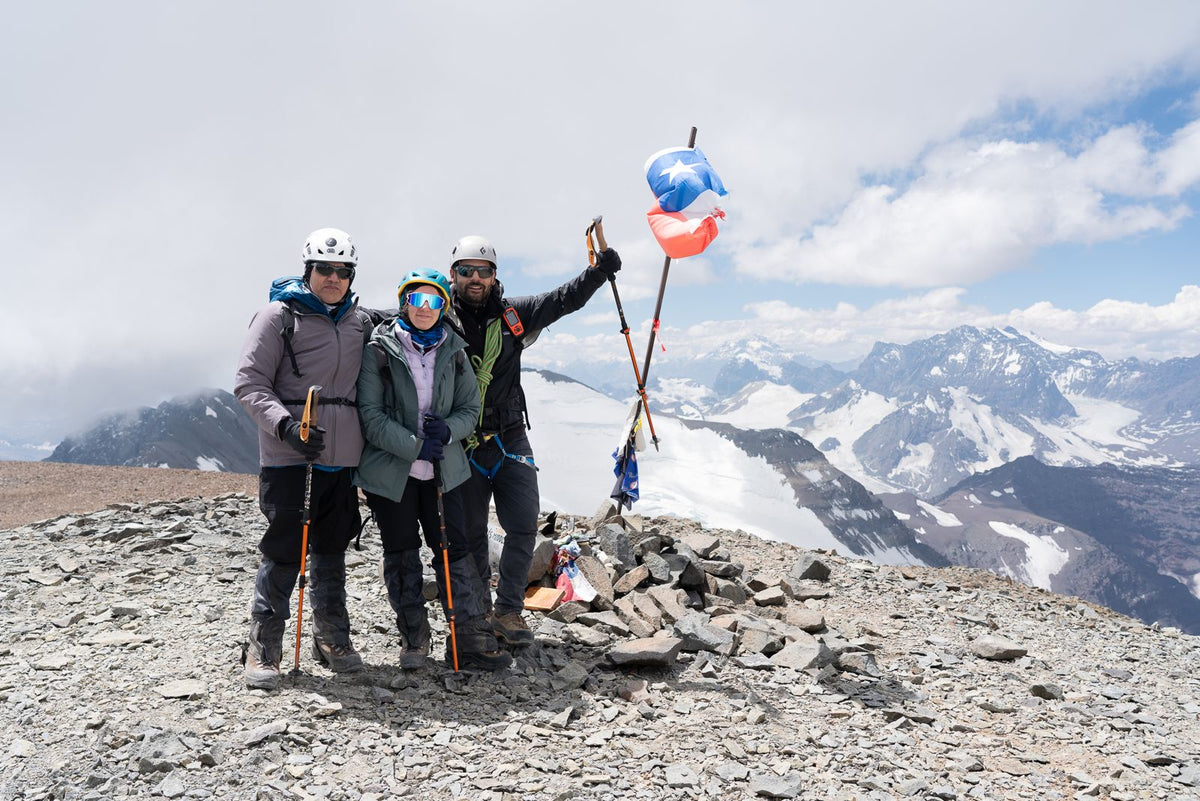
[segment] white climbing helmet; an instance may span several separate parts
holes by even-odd
[[[498,266],[496,253],[494,248],[488,240],[481,236],[475,235],[471,235],[460,238],[452,250],[452,267],[460,261],[468,259],[479,259],[489,261],[494,268]]]
[[[303,263],[316,262],[340,262],[354,267],[357,263],[357,255],[356,248],[349,234],[339,229],[333,228],[322,228],[311,233],[306,240],[302,252],[302,259]]]

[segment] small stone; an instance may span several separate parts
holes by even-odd
[[[668,786],[674,788],[689,787],[693,787],[699,784],[699,778],[694,769],[687,765],[677,764],[665,766],[664,773]]]
[[[557,691],[580,688],[588,681],[589,672],[586,666],[575,660],[571,660],[551,677],[551,688]]]
[[[535,537],[533,553],[531,558],[527,584],[535,583],[548,574],[553,563],[555,554],[557,549],[552,540],[538,533]]]
[[[616,581],[613,585],[614,593],[619,596],[631,592],[636,588],[650,579],[650,571],[643,563],[629,570]]]
[[[667,622],[673,623],[683,618],[688,612],[680,600],[681,591],[669,586],[662,585],[649,588],[645,593],[651,598],[661,611],[663,619]]]
[[[721,578],[733,578],[741,576],[744,571],[743,566],[732,562],[713,560],[701,560],[701,566],[704,572],[711,576]]]
[[[578,623],[572,623],[563,628],[563,637],[570,641],[591,647],[602,647],[608,645],[612,639],[610,635],[601,629],[594,628]]]
[[[181,679],[157,686],[156,691],[165,698],[180,698],[193,700],[207,696],[207,686],[203,681],[192,679]]]
[[[561,729],[567,727],[575,710],[574,706],[568,706],[553,717],[550,721],[551,725]]]
[[[902,796],[910,796],[922,793],[928,788],[928,783],[920,779],[910,779],[900,782],[895,786],[895,790]]]
[[[761,653],[752,653],[741,656],[734,657],[732,661],[743,668],[757,670],[773,670],[776,666],[769,657]]]
[[[719,538],[702,532],[688,531],[679,539],[702,559],[711,559],[713,555],[720,547],[721,543]]]
[[[612,610],[615,597],[612,584],[607,571],[599,559],[591,556],[582,555],[575,560],[575,565],[595,590],[597,594],[591,603],[593,608],[600,610]]]
[[[1026,655],[1027,651],[1024,647],[1009,639],[996,635],[984,635],[971,642],[971,649],[974,654],[982,658],[995,661],[1006,661],[1016,659]]]
[[[750,779],[749,790],[753,795],[769,798],[779,798],[788,799],[798,797],[803,789],[803,779],[793,773],[786,776],[778,776],[768,773],[766,774],[756,774]]]
[[[634,703],[645,701],[650,697],[647,688],[647,682],[641,679],[637,679],[624,684],[618,691],[618,695],[625,700]]]
[[[744,626],[741,631],[741,636],[737,648],[738,653],[743,655],[754,654],[763,654],[768,655],[781,650],[784,645],[782,638],[772,631],[760,625]],[[714,625],[721,625],[719,622]]]
[[[185,794],[186,789],[181,779],[172,771],[159,785],[156,792],[167,798],[177,798]]]
[[[608,651],[607,657],[617,667],[634,666],[666,667],[674,663],[683,644],[681,639],[670,637],[653,637],[632,640],[620,643]]]
[[[831,570],[827,563],[815,554],[807,553],[800,556],[789,572],[789,576],[797,580],[807,580],[826,581],[830,578]]]
[[[726,762],[718,765],[715,772],[718,776],[726,781],[742,781],[748,778],[749,774],[749,769],[744,765],[731,762]]]
[[[772,663],[780,667],[787,667],[796,670],[805,670],[833,663],[836,657],[834,653],[822,642],[811,635],[805,634],[804,637],[789,643],[781,650],[771,657]]]
[[[824,629],[826,624],[822,613],[818,610],[810,609],[806,607],[793,605],[788,608],[785,614],[784,621],[789,624],[810,633],[815,633]]]
[[[240,744],[244,747],[251,747],[260,743],[273,736],[281,734],[287,731],[288,727],[288,723],[283,720],[278,720],[271,723],[260,726],[246,733],[241,737]]]
[[[36,755],[37,749],[34,743],[28,740],[22,739],[17,739],[10,744],[9,751],[9,755],[15,758],[29,758]]]
[[[560,604],[546,616],[551,619],[560,622],[569,624],[574,622],[578,616],[588,611],[590,606],[581,602],[572,600]]]
[[[622,525],[610,522],[598,526],[593,533],[594,544],[608,556],[619,574],[623,574],[637,566],[637,561],[632,544],[628,535]]]
[[[36,670],[43,671],[59,671],[73,664],[73,660],[69,657],[63,654],[52,654],[41,659],[33,663],[32,667]]]
[[[1030,688],[1030,692],[1033,696],[1047,700],[1064,700],[1064,695],[1063,690],[1057,684],[1035,684]]]
[[[598,628],[618,636],[626,636],[630,634],[630,629],[615,611],[604,611],[593,613],[583,613],[576,618],[576,622],[585,625]]]
[[[727,655],[732,653],[736,639],[732,632],[709,624],[707,615],[691,611],[673,625],[673,633],[683,641],[683,651],[709,651]]]
[[[881,677],[882,673],[878,667],[874,658],[870,653],[857,651],[848,651],[837,656],[836,665],[843,671],[874,677]]]
[[[787,602],[787,598],[781,586],[776,585],[772,587],[768,587],[755,593],[753,597],[754,603],[759,606],[784,606]]]
[[[808,580],[794,580],[789,582],[791,590],[792,597],[800,601],[812,599],[821,599],[829,597],[831,592],[828,586],[819,582]]]
[[[643,557],[643,565],[647,568],[651,580],[656,583],[661,584],[665,584],[671,581],[671,568],[666,559],[656,552],[647,552]]]

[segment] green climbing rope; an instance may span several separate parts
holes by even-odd
[[[486,331],[483,357],[477,355],[471,356],[471,362],[475,371],[481,404],[479,421],[477,425],[482,423],[484,411],[484,401],[487,389],[492,379],[492,370],[501,350],[501,321],[498,317],[490,323]],[[478,446],[479,442],[477,432],[472,432],[466,441],[468,453]]]

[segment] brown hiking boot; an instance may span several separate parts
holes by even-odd
[[[280,681],[281,675],[278,662],[271,662],[262,660],[254,653],[254,649],[248,649],[245,656],[244,665],[244,677],[247,688],[273,690],[277,688]]]
[[[280,682],[281,639],[263,635],[261,622],[253,621],[251,626],[249,639],[243,652],[244,678],[247,687],[251,689],[275,690]]]
[[[324,664],[335,673],[350,673],[360,671],[363,666],[362,658],[350,643],[342,644],[334,644],[321,642],[314,637],[312,647],[312,654],[314,659]]]
[[[512,612],[502,615],[498,614],[494,615],[491,622],[495,636],[510,646],[526,646],[534,644],[534,636],[520,612]]]

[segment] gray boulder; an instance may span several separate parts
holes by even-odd
[[[620,667],[646,666],[651,667],[667,667],[674,664],[683,643],[680,639],[669,637],[653,637],[625,641],[610,649],[607,655],[611,663]]]
[[[601,525],[594,531],[594,544],[598,547],[608,556],[620,576],[638,565],[632,544],[624,528],[616,523],[609,522]]]
[[[806,553],[799,557],[789,573],[791,577],[797,580],[806,580],[827,581],[831,573],[830,566],[817,555],[812,553]]]

